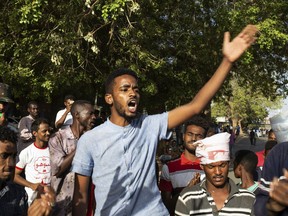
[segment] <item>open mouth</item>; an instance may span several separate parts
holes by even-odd
[[[135,113],[137,110],[137,104],[135,100],[131,100],[128,104],[128,108],[130,112]]]

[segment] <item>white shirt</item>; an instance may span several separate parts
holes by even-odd
[[[23,150],[21,152],[19,156],[19,161],[16,165],[16,169],[23,170],[25,167],[25,176],[27,181],[34,183],[41,183],[45,184],[50,185],[51,179],[51,178],[50,155],[48,147],[42,149],[35,146],[35,144],[33,143]],[[25,189],[28,195],[28,204],[32,203],[34,196],[34,192],[31,188],[25,187]]]
[[[72,124],[73,120],[71,113],[69,112],[67,115],[63,124],[61,127],[62,128],[64,128]],[[55,125],[56,123],[63,115],[66,111],[66,107],[65,109],[63,109],[59,111],[58,112],[56,116]]]

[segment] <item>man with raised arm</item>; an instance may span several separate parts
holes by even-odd
[[[181,124],[202,111],[221,86],[230,70],[232,63],[240,57],[243,53],[255,40],[255,35],[258,30],[254,25],[248,25],[234,40],[230,42],[230,34],[225,32],[223,48],[223,52],[224,58],[215,73],[190,103],[183,105],[165,113],[154,115],[149,115],[139,114],[137,111],[139,105],[140,97],[137,74],[133,71],[129,69],[123,69],[117,70],[110,74],[107,79],[105,85],[106,90],[105,99],[106,103],[110,106],[111,115],[106,122],[86,133],[80,138],[72,165],[72,171],[76,173],[75,182],[75,188],[73,200],[73,215],[84,215],[87,208],[88,187],[91,175],[95,188],[96,208],[95,215],[150,215],[165,216],[170,215],[162,202],[157,184],[155,174],[155,162],[157,143],[162,139],[168,139],[170,135],[170,130]]]

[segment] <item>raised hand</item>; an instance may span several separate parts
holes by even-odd
[[[198,171],[191,180],[187,186],[187,187],[191,187],[199,183],[200,183],[200,174]]]
[[[223,49],[223,55],[231,62],[233,62],[239,58],[244,52],[248,48],[255,42],[257,33],[259,32],[258,28],[254,25],[247,25],[230,43],[230,34],[229,32],[225,32],[224,36]]]
[[[281,179],[275,178],[273,180],[270,185],[270,190],[269,194],[270,198],[268,202],[267,201],[267,206],[268,210],[270,210],[274,212],[278,212],[282,211],[286,208],[288,207],[288,201],[287,197],[288,191],[288,173],[286,169],[284,171],[284,176],[281,177]]]
[[[48,216],[52,215],[53,211],[53,209],[55,206],[55,194],[51,187],[45,185],[42,191],[43,192],[38,192],[38,196],[33,202],[29,208],[28,211],[28,216],[36,216],[34,215],[41,216]]]

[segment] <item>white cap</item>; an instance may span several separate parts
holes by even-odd
[[[203,164],[208,164],[220,161],[229,161],[230,159],[229,148],[230,134],[226,132],[222,133],[219,133],[214,135],[198,141],[193,144],[197,146],[195,153],[196,153],[196,157],[199,157],[201,161],[200,163]]]
[[[288,111],[287,111],[280,113],[270,118],[270,123],[274,133],[275,133],[276,138],[278,143],[279,143],[283,142],[288,141]]]

